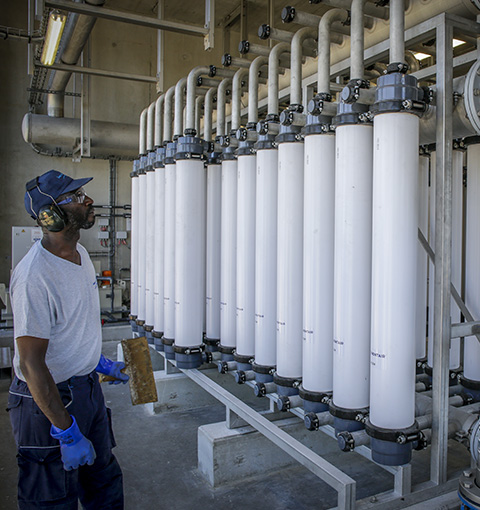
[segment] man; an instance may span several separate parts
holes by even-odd
[[[101,331],[99,297],[94,267],[85,248],[78,243],[80,230],[91,228],[95,221],[93,201],[82,188],[91,178],[73,179],[55,170],[51,170],[26,184],[25,208],[43,229],[43,240],[35,243],[13,272],[10,285],[10,291],[14,320],[15,347],[14,366],[16,375],[10,388],[8,406],[18,451],[19,480],[18,487],[18,505],[21,510],[41,508],[60,510],[78,510],[78,498],[85,509],[123,509],[122,471],[111,451],[115,445],[109,411],[105,406],[97,372],[113,376],[114,383],[127,382],[128,376],[120,372],[124,365],[101,356]]]

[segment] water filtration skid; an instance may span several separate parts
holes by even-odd
[[[391,0],[387,3],[364,0],[311,0],[310,5],[323,4],[322,16],[286,5],[281,17],[288,31],[262,24],[259,35],[274,42],[270,47],[242,40],[239,50],[253,59],[224,55],[223,66],[197,66],[141,113],[139,154],[132,171],[132,253],[131,323],[135,335],[146,335],[167,360],[226,404],[228,410],[246,421],[338,491],[339,509],[402,508],[454,490],[464,508],[480,509],[480,467],[477,452],[480,446],[480,231],[478,204],[480,145],[480,63],[477,59],[476,40],[480,26],[471,16],[480,14],[480,1]],[[394,475],[393,490],[362,500],[356,500],[356,481],[277,427],[275,408],[300,418],[311,433],[335,437],[342,455],[361,455]],[[271,402],[269,420],[207,377],[212,365]],[[465,467],[452,475],[448,460],[448,445],[455,441],[464,445]],[[428,454],[431,468],[424,481],[411,480],[412,465]]]

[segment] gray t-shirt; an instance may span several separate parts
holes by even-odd
[[[10,292],[14,321],[15,350],[14,363],[15,372],[19,379],[26,381],[20,369],[16,338],[23,336],[30,336],[49,340],[46,356],[46,363],[56,384],[75,376],[85,375],[93,371],[99,362],[101,351],[101,330],[99,296],[95,271],[86,249],[78,243],[76,248],[81,257],[81,265],[74,264],[51,253],[38,240],[13,271],[10,284]]]

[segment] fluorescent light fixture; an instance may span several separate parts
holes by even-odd
[[[453,39],[453,48],[457,48],[456,47],[466,43],[467,42],[457,39]]]
[[[41,63],[45,65],[51,65],[54,63],[58,48],[64,28],[66,20],[66,15],[59,12],[58,10],[55,10],[50,13],[47,28],[41,59]]]
[[[421,61],[426,59],[432,56],[430,55],[425,53],[417,52],[413,54],[415,55],[414,56],[417,60]]]

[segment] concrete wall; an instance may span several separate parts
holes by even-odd
[[[54,168],[74,177],[94,176],[94,181],[87,186],[87,191],[97,204],[108,204],[109,194],[109,162],[105,160],[83,159],[81,163],[75,163],[69,158],[50,157],[37,154],[23,139],[21,131],[22,118],[28,110],[30,78],[27,74],[27,41],[10,38],[0,42],[0,60],[2,64],[2,77],[0,85],[0,200],[2,207],[0,211],[0,281],[8,284],[11,264],[11,226],[34,225],[34,221],[27,215],[23,205],[25,182],[50,169]],[[91,67],[135,74],[156,76],[156,30],[99,19],[94,28],[90,42]],[[157,98],[155,86],[144,83],[106,78],[91,77],[91,119],[96,120],[137,124],[141,110]],[[215,50],[204,52],[202,38],[170,33],[165,33],[165,88],[169,87],[196,65],[220,64],[223,51],[220,33]],[[2,26],[27,29],[27,1],[17,2],[2,2]],[[121,205],[130,203],[130,180],[131,162],[119,160],[117,180],[117,203]],[[109,251],[101,247],[97,235],[100,229],[97,223],[91,230],[82,232],[81,242],[91,251]],[[120,246],[117,251],[116,276],[119,268],[130,267],[130,247]],[[70,97],[65,98],[65,117],[79,116],[80,102]],[[137,2],[135,8],[137,13],[155,16],[147,2]],[[79,75],[71,79],[67,90],[80,91],[80,80]],[[117,1],[109,8],[120,9],[133,9],[127,1]],[[117,220],[117,230],[126,230],[125,220],[121,218]],[[238,45],[238,34],[231,33],[232,47]],[[108,269],[108,257],[101,257],[102,269]],[[35,113],[45,113],[45,108],[40,106]],[[129,276],[126,271],[122,276]]]

